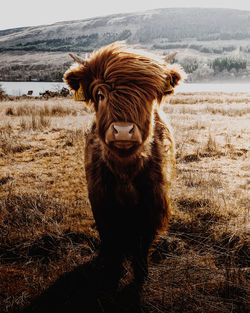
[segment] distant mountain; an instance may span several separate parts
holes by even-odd
[[[227,63],[226,70],[232,73],[225,78],[237,76],[240,70],[240,75],[248,78],[248,70],[250,59],[250,11],[244,11],[228,9],[174,8],[169,8],[126,14],[119,14],[74,21],[69,21],[34,27],[28,27],[4,30],[0,31],[0,80],[27,80],[33,77],[43,80],[60,80],[63,72],[70,62],[66,52],[73,51],[80,53],[89,52],[104,45],[117,41],[122,41],[145,48],[155,50],[162,54],[168,54],[179,49],[178,60],[190,74],[200,69],[201,74],[205,73],[200,64],[206,65],[206,75],[214,76],[210,69],[218,73],[218,64],[221,73],[224,69],[221,65]],[[218,61],[215,65],[211,63],[217,57],[225,56],[241,57],[245,60],[235,60],[238,65],[240,61],[241,67],[232,65],[234,61],[227,60],[222,62]]]
[[[184,9],[160,9],[136,13],[126,14],[120,14],[75,21],[62,22],[50,25],[20,28],[8,30],[0,31],[0,47],[1,51],[12,50],[35,51],[89,51],[117,40],[124,40],[134,44],[159,45],[163,43],[168,43],[188,40],[207,41],[215,40],[250,39],[250,12],[237,10],[225,9],[213,9],[188,8]]]

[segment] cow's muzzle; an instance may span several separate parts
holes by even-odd
[[[136,145],[140,144],[142,143],[142,139],[140,131],[137,125],[133,123],[121,122],[113,122],[109,127],[106,133],[105,140],[106,144],[111,144],[115,147],[119,149],[129,149]]]

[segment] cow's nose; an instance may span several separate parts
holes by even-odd
[[[129,124],[123,125],[114,123],[112,126],[113,126],[113,133],[115,140],[120,141],[130,141],[132,138],[134,127],[134,125],[133,124]]]
[[[135,123],[123,122],[113,122],[109,127],[105,135],[105,140],[106,144],[113,143],[122,147],[126,145],[129,146],[129,145],[140,144],[142,143],[142,138],[141,133],[138,127]]]

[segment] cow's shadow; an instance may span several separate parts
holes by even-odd
[[[131,283],[125,287],[121,288],[117,293],[109,290],[111,276],[107,282],[107,274],[98,257],[96,257],[90,261],[77,267],[72,271],[65,274],[58,278],[55,283],[51,286],[42,294],[31,302],[32,303],[21,312],[24,313],[86,313],[127,313],[132,313],[145,312],[141,305],[140,295],[135,285]]]

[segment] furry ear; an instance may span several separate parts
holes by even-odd
[[[84,65],[75,64],[67,70],[64,75],[63,79],[74,93],[74,100],[77,101],[86,101],[86,93],[84,89],[84,83],[83,79]]]
[[[174,93],[174,89],[178,84],[178,83],[186,78],[186,75],[184,71],[180,66],[176,65],[174,65],[174,66],[167,69],[167,73],[166,85],[164,95],[166,95]]]

